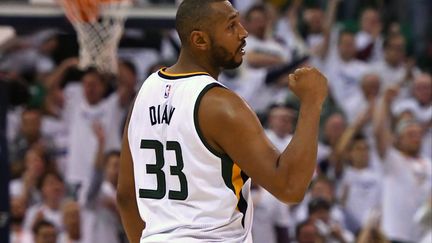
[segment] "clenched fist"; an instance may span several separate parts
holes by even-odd
[[[289,87],[300,100],[303,105],[303,103],[307,104],[322,105],[327,96],[328,92],[328,88],[327,81],[326,77],[319,71],[315,68],[306,67],[302,68],[296,69],[294,73],[289,75]]]

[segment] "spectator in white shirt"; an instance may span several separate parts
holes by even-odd
[[[367,8],[362,12],[360,24],[361,30],[356,33],[356,38],[357,57],[361,60],[369,62],[373,62],[381,60],[383,57],[383,39],[381,35],[382,25],[379,12],[375,9],[371,8]]]
[[[346,121],[344,117],[341,113],[334,113],[328,117],[324,124],[322,138],[320,139],[321,141],[318,145],[318,157],[317,155],[318,162],[318,166],[317,170],[318,174],[322,174],[329,178],[335,179],[339,179],[341,173],[342,168],[338,167],[333,157],[333,152],[336,148],[338,142],[340,138],[345,130],[347,126]]]
[[[355,120],[357,118],[358,114],[368,109],[370,105],[373,105],[378,96],[380,92],[381,81],[379,75],[371,73],[367,73],[361,78],[360,85],[361,91],[358,95],[354,95],[347,98],[340,106],[344,113],[347,118],[348,123],[352,124]]]
[[[41,220],[45,220],[50,222],[55,225],[58,230],[63,230],[63,225],[61,215],[61,204],[64,198],[65,194],[65,187],[64,182],[61,176],[56,172],[52,171],[48,171],[43,175],[39,181],[38,187],[41,192],[42,196],[42,202],[30,207],[27,212],[24,221],[24,225],[25,229],[29,230],[30,229]]]
[[[254,209],[252,233],[254,242],[277,243],[289,242],[289,221],[288,206],[280,201],[264,189],[256,185],[251,192],[252,192],[252,196]]]
[[[110,132],[106,134],[106,143],[105,147],[107,151],[113,149],[119,149],[120,145],[120,141],[118,141],[119,134],[117,124],[113,117],[113,112],[117,111],[113,106],[118,104],[111,99],[105,99],[107,84],[105,79],[99,72],[94,69],[90,68],[84,74],[82,78],[82,83],[73,83],[66,86],[65,91],[65,98],[66,102],[65,109],[65,118],[68,122],[69,132],[69,153],[66,169],[66,180],[74,187],[76,195],[81,202],[84,203],[88,188],[90,184],[92,170],[97,151],[97,139],[93,132],[93,126],[97,123],[101,125],[104,130]]]
[[[425,130],[422,146],[422,154],[428,158],[432,159],[432,75],[425,73],[416,76],[411,90],[412,96],[411,98],[402,99],[395,102],[392,108],[392,113],[396,116],[400,116],[404,112],[410,112],[416,120],[420,122]]]
[[[339,107],[350,97],[362,94],[361,93],[360,82],[364,75],[369,72],[369,68],[367,64],[361,61],[356,59],[356,53],[355,38],[353,33],[344,31],[339,34],[337,53],[333,55],[329,54],[325,60],[324,70],[328,77],[331,94]]]
[[[413,114],[416,119],[423,124],[429,123],[432,119],[432,75],[425,73],[423,73],[416,76],[414,80],[413,85],[411,88],[411,98],[402,99],[397,101],[392,107],[392,111],[394,115],[399,116],[404,110],[410,110]]]
[[[397,34],[391,34],[387,36],[383,43],[384,53],[384,59],[372,65],[372,72],[380,75],[383,89],[393,85],[398,84],[408,84],[412,80],[414,76],[420,72],[415,66],[411,60],[407,62],[406,53],[406,41],[404,36],[400,34],[396,33]],[[402,96],[406,96],[406,92],[407,91],[403,90],[400,95]]]
[[[122,232],[120,218],[117,207],[116,196],[118,175],[120,160],[120,151],[110,151],[105,154],[105,132],[100,126],[96,125],[94,128],[94,132],[98,140],[98,150],[95,162],[90,186],[87,197],[87,202],[83,208],[83,210],[91,211],[95,217],[92,225],[91,225],[93,237],[106,243],[120,243],[120,233]]]
[[[17,166],[22,166],[23,162],[24,156],[29,148],[37,148],[44,151],[50,156],[54,150],[54,146],[51,139],[43,136],[41,128],[41,121],[42,115],[40,109],[28,108],[22,112],[21,116],[20,131],[9,147],[10,155],[10,159],[12,166],[13,172],[15,172]]]
[[[373,169],[371,165],[371,159],[369,145],[367,139],[361,134],[356,134],[350,139],[348,138],[346,151],[348,155],[347,161],[349,165],[344,171],[343,177],[341,181],[341,203],[350,217],[346,217],[354,221],[350,223],[350,228],[352,232],[356,232],[366,225],[371,214],[371,213],[380,208],[381,183],[380,182],[381,177],[380,173]]]
[[[391,241],[408,242],[419,242],[421,235],[421,227],[414,220],[414,215],[416,211],[431,194],[432,184],[432,164],[431,159],[421,156],[420,151],[422,143],[423,131],[419,123],[414,120],[400,120],[396,125],[394,135],[389,127],[390,107],[397,94],[397,87],[390,87],[385,92],[379,107],[375,113],[374,124],[378,153],[382,160],[383,164],[383,187],[382,208],[383,212],[382,225],[384,232]]]
[[[9,183],[10,195],[13,197],[19,197],[23,199],[27,205],[31,206],[37,203],[41,203],[41,197],[40,193],[37,189],[37,183],[45,173],[49,170],[55,169],[55,166],[48,159],[45,153],[35,148],[31,148],[25,152],[25,169],[20,178],[14,179]]]
[[[290,142],[292,137],[292,133],[294,126],[295,112],[290,108],[284,105],[274,104],[269,109],[267,120],[267,128],[265,132],[270,141],[275,145],[278,150],[282,152]]]
[[[278,83],[269,85],[265,82],[265,78],[269,70],[273,68],[288,64],[291,60],[291,53],[290,49],[268,34],[272,31],[272,26],[268,24],[270,23],[270,13],[266,5],[254,5],[245,13],[244,18],[245,27],[249,34],[247,44],[244,48],[246,52],[243,66],[238,70],[238,76],[234,82],[238,83],[235,91],[246,100],[257,113],[263,113],[273,103],[284,100],[288,92],[288,89],[281,89]]]
[[[322,199],[327,201],[329,205],[330,215],[332,221],[337,222],[341,227],[345,228],[345,215],[341,207],[338,203],[336,198],[334,185],[332,181],[327,178],[323,176],[317,176],[312,182],[309,190],[301,204],[290,207],[292,218],[294,223],[302,222],[308,218],[308,206],[310,202],[318,198]]]
[[[10,243],[33,243],[31,230],[24,229],[23,224],[24,218],[27,210],[26,203],[21,197],[11,197],[10,202]]]

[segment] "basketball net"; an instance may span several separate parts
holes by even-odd
[[[77,33],[78,41],[80,49],[79,54],[79,68],[84,69],[92,66],[98,69],[101,73],[116,74],[118,69],[117,62],[117,55],[118,45],[124,29],[124,22],[127,16],[127,12],[131,4],[130,0],[58,0],[63,8],[67,17]]]

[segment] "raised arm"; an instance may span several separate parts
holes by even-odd
[[[106,137],[106,133],[100,122],[95,122],[93,125],[93,131],[97,139],[98,143],[96,155],[94,163],[93,173],[87,195],[87,201],[86,199],[87,206],[92,207],[96,207],[96,199],[98,198],[103,180],[103,172],[105,165],[104,157],[105,149]]]
[[[145,227],[145,222],[141,219],[136,201],[136,197],[134,177],[133,164],[132,157],[128,141],[128,126],[130,117],[130,113],[124,130],[120,159],[120,165],[117,189],[117,198],[118,208],[124,228],[126,232],[129,242],[134,243],[139,243],[142,231]]]
[[[359,132],[364,127],[366,123],[371,121],[372,116],[374,109],[374,103],[370,103],[368,108],[361,113],[360,113],[356,119],[351,125],[347,127],[341,136],[336,145],[336,147],[334,151],[333,150],[335,160],[337,161],[341,161],[343,156],[352,140],[355,134]]]
[[[392,137],[390,120],[391,114],[390,109],[392,103],[398,92],[398,86],[392,86],[387,89],[384,94],[381,100],[380,100],[378,108],[375,110],[373,119],[374,127],[374,132],[378,154],[381,158],[385,157],[387,150],[393,142],[393,137]]]
[[[292,140],[285,150],[281,153],[273,146],[266,136],[255,114],[244,101],[232,92],[222,88],[212,88],[202,99],[198,113],[200,126],[207,141],[215,150],[226,154],[256,182],[284,202],[298,203],[302,200],[312,177],[316,164],[318,129],[322,104],[327,94],[327,80],[319,71],[313,68],[303,68],[290,75],[290,86],[292,90],[301,100],[301,106],[296,130]]]
[[[317,52],[317,54],[321,59],[325,59],[327,56],[330,46],[331,36],[331,32],[335,21],[338,4],[339,4],[340,0],[330,0],[327,7],[326,14],[326,18],[324,24],[323,22],[324,28],[323,32],[324,38],[324,39]]]
[[[64,78],[64,74],[65,75],[67,70],[72,67],[77,66],[79,62],[78,58],[74,57],[66,59],[54,70],[54,71],[45,77],[44,82],[45,87],[49,90],[50,90],[57,85],[59,85],[60,81]]]
[[[266,53],[257,52],[252,50],[253,51],[247,52],[246,59],[247,63],[252,67],[257,68],[267,68],[284,64],[286,62],[279,56]]]

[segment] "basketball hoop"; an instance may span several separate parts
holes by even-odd
[[[79,57],[79,68],[83,69],[92,66],[96,67],[101,73],[117,74],[117,56],[118,44],[122,35],[124,27],[124,22],[127,16],[127,12],[131,4],[130,0],[58,0],[63,8],[67,17],[73,26],[77,33],[80,50]]]

